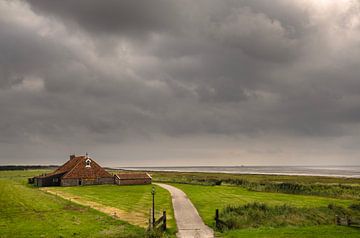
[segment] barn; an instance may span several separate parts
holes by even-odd
[[[44,186],[75,186],[84,185],[107,184],[114,184],[114,177],[88,156],[79,156],[71,155],[68,161],[53,172],[34,177],[33,179],[28,180],[32,182],[37,186],[43,187]]]
[[[147,184],[151,184],[152,178],[148,173],[120,173],[115,175],[115,184],[122,185],[132,185]]]

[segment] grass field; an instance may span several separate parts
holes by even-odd
[[[39,173],[39,171],[2,171],[0,174],[0,237],[84,237],[144,237],[144,229],[113,218],[90,208],[84,207],[65,200],[53,195],[44,193],[38,189],[26,185],[26,177]]]
[[[134,219],[142,219],[144,223],[147,223],[149,218],[149,209],[151,208],[152,200],[151,193],[152,185],[135,185],[129,186],[107,185],[99,185],[97,186],[64,187],[55,187],[49,188],[53,191],[64,192],[92,201],[108,206],[112,206],[129,213],[129,217],[134,217]],[[162,188],[155,185],[156,189],[155,202],[156,217],[160,217],[164,208],[167,212],[168,226],[170,229],[170,233],[176,230],[175,222],[173,217],[172,202],[169,192]]]
[[[273,175],[253,175],[237,174],[203,173],[189,173],[176,172],[172,173],[166,172],[152,172],[154,181],[180,183],[186,184],[209,185],[230,185],[242,187],[252,191],[271,192],[293,194],[311,195],[329,197],[347,199],[360,199],[360,178],[345,178],[329,177],[295,176]]]
[[[354,202],[353,200],[345,200],[322,197],[275,193],[249,191],[241,187],[229,186],[206,186],[200,185],[178,184],[171,184],[183,190],[192,201],[207,224],[212,224],[216,208],[221,209],[228,205],[237,205],[255,202],[260,202],[272,205],[279,205],[286,204],[298,207],[325,207],[329,204],[332,203],[337,205],[348,206]]]
[[[26,170],[22,171],[0,171],[0,237],[145,237],[145,229],[116,219],[88,207],[79,205],[51,194],[45,192],[26,184],[27,178],[36,175],[47,172],[46,170]],[[359,203],[359,199],[340,199],[318,196],[252,191],[243,187],[223,185],[219,186],[209,186],[189,184],[173,183],[171,184],[183,190],[192,201],[207,224],[213,226],[214,213],[216,208],[221,209],[229,205],[240,205],[255,202],[259,202],[272,206],[287,204],[291,206],[303,208],[313,208],[326,207],[330,203],[345,207],[355,203]],[[148,219],[149,208],[151,207],[151,185],[130,186],[102,185],[100,186],[65,187],[56,187],[46,188],[56,192],[70,194],[79,198],[114,207],[124,211],[129,214],[137,213],[136,219]],[[218,236],[227,238],[244,237],[276,238],[291,237],[300,238],[321,237],[338,238],[342,237],[349,238],[360,237],[360,229],[331,225],[319,225],[317,226],[286,226],[277,228],[261,226],[257,228],[246,228],[238,230],[230,230],[223,233],[218,233]],[[291,176],[246,175],[246,179],[260,183],[264,181],[281,182],[321,183],[330,184],[350,184],[354,186],[359,186],[360,180],[354,179],[330,178],[321,178],[318,182],[315,177]],[[169,217],[168,224],[172,227],[166,235],[172,237],[176,230],[170,196],[168,192],[160,187],[156,187],[156,210],[159,212],[166,208]],[[155,179],[165,181],[180,180],[189,181],[194,178],[202,180],[213,179],[216,174],[182,173],[154,173]],[[234,175],[219,174],[220,179],[225,179],[239,178],[245,175]]]
[[[229,205],[233,206],[255,202],[260,202],[269,205],[280,205],[287,204],[296,207],[312,208],[327,207],[330,203],[346,207],[357,201],[351,200],[338,199],[323,197],[275,193],[250,191],[241,187],[231,186],[212,186],[181,184],[172,184],[185,192],[198,210],[205,223],[210,226],[214,226],[214,217],[216,208],[221,209]],[[219,236],[228,237],[334,237],[360,237],[360,230],[355,228],[333,226],[296,227],[290,227],[270,228],[262,227],[255,229],[248,229],[234,230],[223,233],[219,233]]]
[[[0,171],[0,179],[8,179],[19,182],[19,183],[26,184],[28,178],[45,173],[47,173],[51,171],[49,170],[45,170],[42,169],[38,170],[18,170]]]
[[[360,185],[360,178],[347,178],[335,177],[313,176],[299,176],[277,175],[266,175],[244,174],[211,173],[188,172],[151,172],[153,179],[157,181],[178,182],[187,182],[194,179],[206,181],[207,180],[229,180],[241,179],[246,180],[250,182],[263,183],[267,183],[271,182],[276,183],[282,182],[293,183],[316,184],[347,184]]]

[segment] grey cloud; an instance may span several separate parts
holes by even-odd
[[[145,34],[155,31],[163,31],[173,27],[176,22],[178,12],[176,8],[176,4],[172,2],[162,0],[150,1],[119,1],[113,0],[100,2],[95,0],[89,1],[72,1],[50,2],[45,0],[35,1],[28,1],[36,12],[47,15],[51,17],[55,16],[68,23],[74,23],[79,25],[89,31],[94,31],[98,33],[111,34],[130,34],[134,33]]]
[[[359,124],[358,103],[359,82],[359,28],[352,19],[358,17],[354,11],[344,9],[328,21],[315,17],[319,10],[311,6],[311,0],[303,6],[296,2],[274,1],[270,4],[263,1],[104,1],[53,1],[25,1],[3,2],[0,6],[0,11],[11,15],[0,18],[0,129],[0,147],[18,144],[31,146],[48,145],[70,148],[75,144],[82,148],[88,146],[105,148],[109,144],[144,143],[164,137],[176,140],[201,137],[205,142],[211,138],[224,136],[230,141],[259,140],[273,138],[269,143],[276,144],[283,140],[303,141],[336,139],[355,135]],[[21,11],[24,15],[19,18],[16,11]]]
[[[245,53],[260,59],[264,59],[275,62],[278,61],[287,61],[294,57],[297,46],[296,40],[289,37],[291,35],[283,27],[280,22],[275,19],[268,18],[265,14],[255,13],[248,8],[241,8],[234,11],[222,21],[219,23],[215,23],[214,32],[213,34],[222,42],[236,48],[241,48]]]

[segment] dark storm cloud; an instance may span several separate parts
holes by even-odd
[[[70,147],[74,144],[101,145],[121,143],[131,140],[136,142],[163,136],[171,138],[200,136],[206,139],[221,135],[231,138],[252,138],[258,141],[262,138],[281,137],[287,140],[300,140],[349,137],[355,136],[359,127],[359,96],[360,31],[359,4],[355,1],[346,1],[342,3],[302,1],[190,1],[35,1],[3,1],[0,6],[0,144],[47,145],[51,143]]]
[[[112,34],[128,34],[135,33],[146,34],[153,31],[164,31],[174,26],[179,13],[176,7],[176,3],[163,0],[148,1],[144,0],[138,1],[120,1],[114,0],[104,1],[88,0],[73,1],[67,0],[59,2],[50,2],[45,0],[35,1],[29,1],[35,12],[43,13],[51,17],[56,17],[68,23],[75,23],[89,31],[93,31],[97,33]]]

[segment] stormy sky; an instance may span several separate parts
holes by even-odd
[[[59,164],[67,160],[70,153],[83,154],[87,152],[102,165],[113,166],[228,165],[360,165],[360,0],[271,0],[181,0],[177,1],[161,0],[76,0],[49,1],[45,0],[0,0],[0,164]]]

